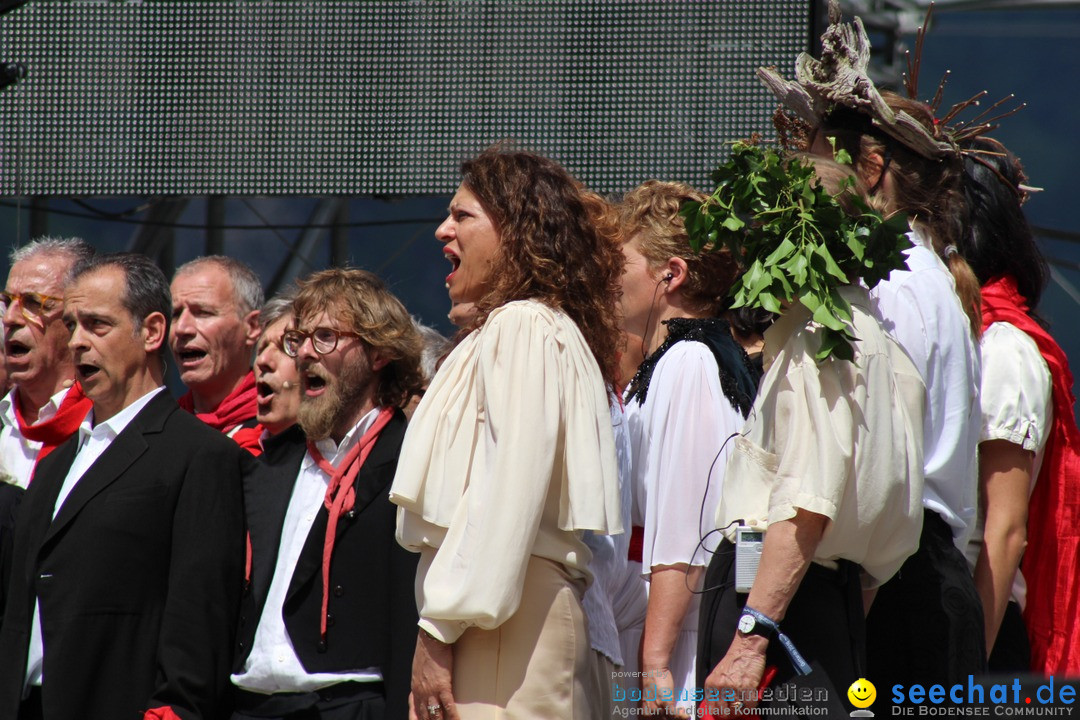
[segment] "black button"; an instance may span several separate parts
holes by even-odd
[[[326,641],[320,640],[317,644],[317,651],[320,653],[325,653],[327,649]]]
[[[238,647],[241,649],[243,649],[245,645],[243,641],[241,640],[242,641],[238,641]]]
[[[341,598],[344,594],[344,588],[340,585],[334,587],[333,592],[334,596]]]
[[[346,513],[346,517],[351,520],[355,518],[356,516],[356,511],[354,510],[350,510]]]
[[[331,613],[327,613],[327,627],[333,627],[336,621],[334,617]]]

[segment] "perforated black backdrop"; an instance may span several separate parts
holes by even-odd
[[[191,0],[95,3],[40,0],[0,16],[0,61],[23,63],[28,77],[0,92],[0,195],[295,194],[404,195],[451,192],[457,182],[457,163],[492,142],[507,138],[558,158],[598,191],[623,191],[652,176],[705,185],[709,167],[725,154],[724,142],[767,128],[774,103],[754,78],[755,67],[770,63],[787,68],[808,42],[811,0],[524,0],[519,2],[487,0],[273,0],[262,2]]]

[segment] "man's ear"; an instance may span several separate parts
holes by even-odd
[[[144,318],[140,332],[141,332],[144,344],[144,349],[148,354],[152,354],[158,351],[162,348],[167,340],[166,331],[166,318],[161,312],[153,312]]]
[[[371,348],[368,352],[369,363],[374,372],[380,371],[390,362],[390,358],[384,357],[381,353]]]
[[[246,325],[245,334],[245,345],[250,348],[254,348],[261,334],[260,321],[260,310],[253,310],[243,317],[244,324]]]

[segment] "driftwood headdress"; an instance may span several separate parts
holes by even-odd
[[[996,129],[995,122],[1022,109],[1023,105],[989,119],[985,117],[1014,96],[1008,96],[968,122],[952,122],[961,111],[980,102],[986,91],[952,107],[945,116],[935,121],[937,132],[932,134],[922,123],[907,113],[890,108],[869,76],[867,70],[870,58],[870,43],[861,19],[856,16],[852,23],[842,23],[838,0],[829,0],[829,26],[821,37],[822,51],[820,61],[803,52],[796,59],[796,80],[787,81],[773,68],[759,68],[757,75],[782,103],[785,108],[811,127],[817,127],[832,113],[844,109],[855,112],[867,118],[875,129],[922,156],[932,159],[958,155],[962,142]],[[909,55],[905,86],[909,98],[917,99],[918,76],[925,30],[932,13],[932,4],[925,23],[918,31],[914,61]],[[940,84],[933,101],[927,105],[936,116],[947,74]]]

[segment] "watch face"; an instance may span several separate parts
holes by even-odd
[[[748,614],[741,616],[738,625],[738,630],[745,634],[748,634],[752,632],[756,624],[754,617]]]

